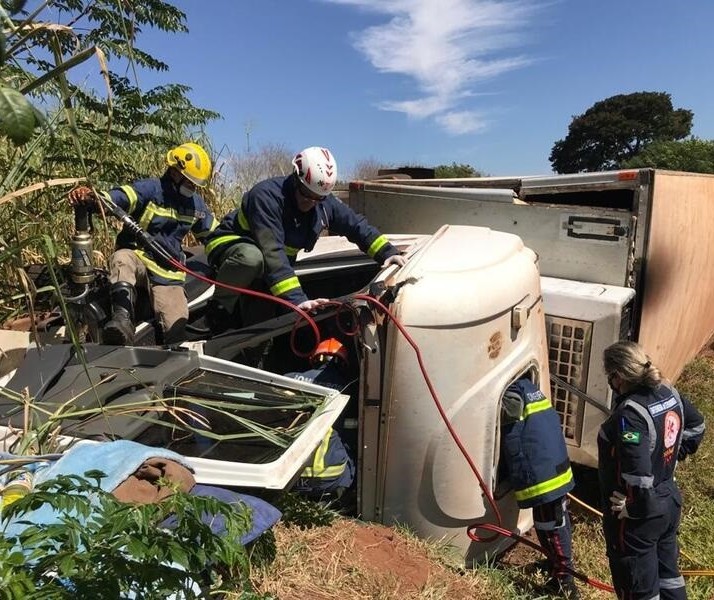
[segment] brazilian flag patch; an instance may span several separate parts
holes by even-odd
[[[630,444],[640,444],[640,432],[632,431],[624,431],[621,436],[622,442]]]

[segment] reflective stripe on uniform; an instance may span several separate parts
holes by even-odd
[[[685,430],[682,434],[682,440],[687,440],[702,435],[705,431],[705,424],[701,423],[700,425]]]
[[[250,227],[249,223],[242,210],[242,205],[238,207],[238,211],[237,216],[240,227],[245,231],[250,231]]]
[[[386,244],[390,243],[385,235],[380,235],[371,243],[367,251],[368,257],[369,255],[372,259]]]
[[[329,444],[333,431],[331,427],[324,437],[314,456],[312,466],[304,469],[302,473],[302,477],[321,478],[336,478],[343,474],[347,465],[344,463],[339,465],[325,466],[325,457],[329,448]]]
[[[677,589],[685,586],[684,577],[680,575],[679,577],[671,578],[662,578],[659,580],[660,588],[663,589]]]
[[[236,235],[230,235],[221,236],[214,239],[205,245],[205,250],[207,256],[218,247],[224,244],[235,241],[240,240],[242,236]]]
[[[185,281],[186,277],[185,273],[181,271],[176,271],[165,269],[158,265],[155,261],[148,257],[144,251],[136,249],[134,251],[138,257],[145,265],[148,270],[157,275],[166,279],[178,281]]]
[[[634,401],[628,398],[622,404],[623,407],[627,406],[631,408],[641,416],[644,418],[648,425],[649,443],[649,448],[650,454],[654,451],[657,440],[657,435],[654,421],[649,411],[645,407]]]
[[[638,487],[644,489],[649,489],[653,488],[654,476],[651,475],[647,476],[639,476],[627,474],[622,474],[621,476],[624,481],[629,485],[634,487]]]
[[[196,216],[181,215],[174,209],[161,207],[152,201],[148,202],[139,222],[139,226],[146,231],[154,217],[162,217],[181,222],[188,223],[192,225],[196,222]]]
[[[214,231],[219,225],[219,221],[214,217],[212,217],[211,225],[208,229],[199,233],[194,233],[195,237],[200,240],[208,235]]]
[[[559,475],[543,482],[516,492],[515,493],[516,500],[521,501],[525,500],[554,491],[567,484],[572,480],[573,476],[571,468],[569,466],[566,471]]]
[[[299,252],[300,248],[293,247],[289,246],[285,246],[284,250],[287,256],[297,256],[298,252]]]
[[[547,397],[546,399],[535,402],[530,403],[525,406],[524,409],[522,418],[524,419],[534,414],[551,408],[551,404]]]
[[[138,201],[138,197],[136,191],[129,185],[124,185],[119,188],[124,192],[127,197],[129,201],[129,206],[127,211],[130,215],[134,211],[137,205]]]
[[[271,292],[274,296],[279,296],[284,294],[288,292],[301,287],[299,280],[296,275],[283,280],[278,282],[269,288]]]
[[[558,522],[554,520],[550,521],[542,521],[544,522],[534,520],[534,525],[535,529],[543,531],[549,531],[557,529]]]

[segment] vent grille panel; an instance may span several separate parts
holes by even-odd
[[[551,372],[567,383],[580,390],[586,391],[592,334],[592,326],[591,322],[546,315],[546,326],[548,334],[549,366]],[[582,433],[582,426],[584,407],[584,401],[577,396],[551,381],[551,396],[554,406],[560,417],[566,441],[572,444],[580,445]]]

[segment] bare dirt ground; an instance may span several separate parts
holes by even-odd
[[[448,550],[436,544],[430,544],[400,530],[376,524],[339,518],[329,526],[304,529],[279,523],[275,528],[277,556],[273,563],[253,575],[256,591],[284,600],[331,599],[426,599],[463,600],[476,598],[487,600],[535,599],[542,600],[558,598],[558,595],[550,595],[546,586],[548,576],[539,566],[545,556],[525,544],[516,544],[498,558],[498,568],[486,575],[483,570],[466,570],[457,566],[457,561],[449,558]],[[609,594],[580,585],[583,599],[608,598]],[[571,514],[576,522],[585,514],[581,508],[571,503]],[[524,536],[537,544],[535,533],[532,529]]]
[[[257,590],[263,593],[271,593],[281,600],[292,600],[340,598],[345,599],[437,598],[463,600],[476,598],[499,599],[504,596],[489,589],[488,581],[473,574],[461,574],[457,569],[448,567],[436,559],[434,548],[415,538],[379,524],[368,524],[353,520],[338,519],[330,527],[317,527],[306,530],[279,525],[275,529],[278,554],[275,561],[254,579]]]

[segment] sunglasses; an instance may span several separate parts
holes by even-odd
[[[310,190],[305,186],[301,184],[299,187],[299,193],[304,197],[308,199],[312,200],[316,202],[320,202],[324,200],[326,196],[321,196],[315,193]]]

